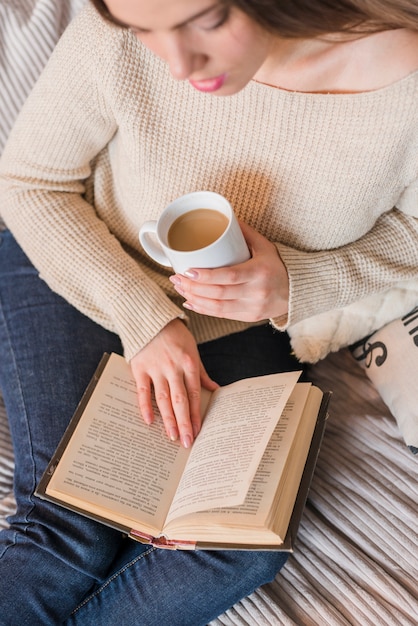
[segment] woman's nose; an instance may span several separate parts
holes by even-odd
[[[170,38],[165,42],[164,51],[164,55],[165,59],[168,64],[171,75],[178,80],[184,80],[191,76],[194,72],[199,71],[204,65],[206,61],[206,56],[190,48],[184,40],[176,33],[171,33]]]

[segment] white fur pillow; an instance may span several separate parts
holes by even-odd
[[[292,348],[301,362],[314,363],[326,357],[327,353],[337,351],[341,348],[349,346],[367,336],[410,311],[418,303],[418,287],[417,280],[413,279],[382,293],[372,294],[343,308],[327,311],[297,323],[287,329],[291,339]]]

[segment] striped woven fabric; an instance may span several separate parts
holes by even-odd
[[[1,0],[0,5],[0,154],[3,149],[7,137],[21,107],[49,57],[52,50],[69,21],[84,4],[86,0]]]
[[[14,463],[12,447],[10,435],[7,421],[6,412],[2,397],[0,395],[0,529],[7,527],[6,515],[14,510],[15,504],[13,493],[13,475]]]

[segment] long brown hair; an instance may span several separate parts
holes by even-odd
[[[344,32],[362,34],[400,28],[407,28],[418,31],[418,0],[219,0],[222,4],[238,8],[266,29],[284,37],[314,37],[330,33]],[[105,19],[120,26],[124,26],[109,11],[104,0],[91,0],[92,4]]]

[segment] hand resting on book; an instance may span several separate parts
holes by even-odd
[[[213,391],[219,386],[207,374],[201,361],[195,339],[181,320],[176,319],[170,323],[146,346],[131,361],[131,367],[137,386],[139,407],[146,423],[151,424],[154,420],[152,397],[153,392],[164,423],[167,435],[173,441],[179,438],[185,448],[189,448],[200,430],[202,418],[200,410],[201,387]]]

